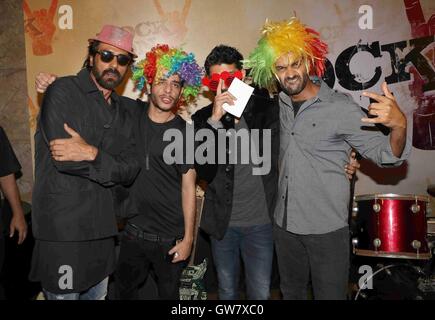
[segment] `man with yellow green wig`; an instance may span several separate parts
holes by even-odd
[[[131,205],[127,207],[127,221],[121,241],[120,253],[115,276],[118,298],[125,300],[138,298],[138,288],[147,278],[152,268],[156,275],[159,299],[179,299],[179,280],[192,248],[195,211],[195,190],[196,175],[193,163],[188,164],[184,148],[182,160],[171,164],[165,159],[164,151],[170,143],[164,139],[165,132],[174,129],[185,137],[187,131],[186,122],[174,112],[179,104],[194,101],[201,87],[202,70],[196,62],[194,55],[179,48],[172,48],[166,45],[157,45],[147,52],[145,58],[133,66],[133,78],[136,82],[136,86],[140,91],[147,86],[148,102],[138,101],[138,107],[135,113],[136,123],[134,129],[137,142],[137,149],[141,162],[141,170],[130,190],[129,201]]]
[[[321,78],[325,70],[325,57],[327,53],[327,46],[319,37],[317,32],[301,23],[296,17],[286,21],[274,22],[266,21],[258,45],[245,62],[244,67],[250,69],[254,84],[272,90],[281,89],[278,95],[280,126],[279,176],[277,202],[274,213],[274,236],[280,274],[280,286],[284,299],[307,299],[310,278],[315,299],[346,299],[349,269],[349,239],[348,210],[350,194],[349,182],[343,170],[350,149],[354,148],[365,158],[369,158],[379,166],[388,167],[400,165],[409,155],[411,147],[407,134],[407,120],[385,82],[381,85],[384,96],[366,92],[362,94],[377,101],[369,106],[368,113],[373,117],[369,118],[348,95],[329,88]],[[385,136],[375,128],[374,124],[382,124],[390,129],[390,134]]]

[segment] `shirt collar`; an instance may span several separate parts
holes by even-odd
[[[332,96],[334,92],[334,90],[330,88],[327,84],[327,83],[322,80],[320,80],[320,89],[317,95],[317,98],[321,101],[330,101],[332,100]]]
[[[283,91],[281,91],[278,96],[279,97],[279,101],[280,103],[288,106],[292,108],[293,107],[291,98]]]

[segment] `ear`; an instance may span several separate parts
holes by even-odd
[[[91,67],[93,67],[94,61],[94,56],[90,55],[89,58],[89,62]]]
[[[244,69],[241,70],[242,74],[242,80],[243,82],[246,76],[246,70]]]

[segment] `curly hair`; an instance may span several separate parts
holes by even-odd
[[[146,58],[138,62],[132,66],[132,78],[136,83],[136,88],[141,91],[147,83],[151,85],[155,79],[166,78],[176,74],[180,77],[184,89],[183,91],[182,102],[193,102],[199,94],[201,87],[201,79],[203,74],[202,70],[196,61],[193,53],[188,53],[180,48],[172,48],[165,44],[158,44],[146,53]]]

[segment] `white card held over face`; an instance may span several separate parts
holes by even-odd
[[[254,88],[246,84],[237,78],[234,78],[228,90],[233,96],[237,99],[232,106],[226,103],[223,104],[223,109],[227,112],[233,115],[238,118],[240,118],[253,92]]]

